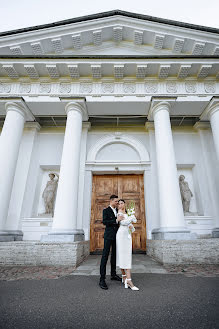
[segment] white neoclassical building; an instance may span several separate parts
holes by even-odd
[[[219,30],[211,28],[116,10],[40,26],[0,33],[0,118],[1,126],[0,149],[0,241],[75,242],[90,241],[90,253],[100,252],[103,246],[102,209],[109,204],[109,195],[115,194],[129,202],[134,201],[138,220],[133,238],[133,249],[137,252],[144,252],[152,240],[195,240],[219,237]],[[184,180],[179,183],[180,175]]]

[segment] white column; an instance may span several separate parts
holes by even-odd
[[[219,103],[216,103],[209,111],[208,113],[211,125],[213,137],[217,158],[219,161]],[[219,224],[219,219],[217,216],[216,221],[216,226],[212,231],[212,237],[219,238],[219,227],[218,222]]]
[[[170,119],[170,104],[164,101],[159,103],[151,109],[154,121],[155,132],[157,167],[160,211],[160,228],[152,231],[153,237],[156,239],[188,239],[187,235],[190,231],[186,229],[181,198],[176,164],[173,141]]]
[[[83,230],[77,230],[77,216],[78,194],[79,171],[80,161],[80,152],[82,129],[82,122],[83,108],[79,103],[71,102],[66,105],[67,120],[64,141],[61,163],[58,187],[52,229],[48,237],[42,236],[41,240],[43,241],[47,240],[70,241],[74,241],[83,239]]]
[[[219,103],[218,103],[212,107],[208,113],[211,125],[214,142],[217,156],[218,160],[219,160]]]
[[[7,218],[13,183],[16,167],[19,151],[22,136],[25,120],[25,110],[20,103],[18,106],[18,104],[11,102],[6,103],[6,116],[3,127],[0,140],[0,168],[1,172],[0,187],[0,230],[4,230],[5,223]]]

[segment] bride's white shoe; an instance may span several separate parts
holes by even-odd
[[[131,281],[131,279],[125,279],[125,288],[130,288],[132,290],[139,291],[139,288],[135,286],[131,287],[132,286],[128,285],[127,281]]]

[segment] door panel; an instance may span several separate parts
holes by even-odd
[[[90,228],[90,251],[93,253],[102,251],[104,243],[103,238],[105,227],[102,223],[102,212],[104,208],[108,207],[110,195],[115,194],[126,201],[126,205],[127,207],[130,201],[135,201],[135,207],[137,222],[134,226],[136,231],[132,234],[133,240],[133,252],[141,252],[146,250],[146,228],[144,202],[144,196],[143,175],[93,175],[92,195],[91,223]]]

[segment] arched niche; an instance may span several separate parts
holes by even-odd
[[[109,135],[102,138],[98,140],[90,150],[87,157],[87,162],[106,162],[104,161],[113,162],[145,162],[150,161],[149,155],[147,150],[143,144],[138,140],[132,137],[125,135],[120,135],[116,134],[114,135]]]

